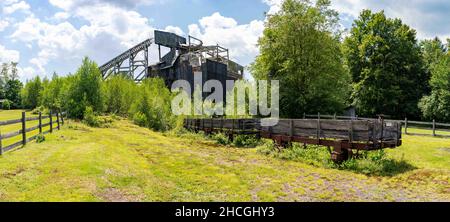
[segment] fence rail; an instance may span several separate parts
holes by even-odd
[[[36,139],[38,135],[41,134],[45,134],[52,133],[54,128],[54,124],[56,124],[56,129],[60,130],[60,125],[64,125],[64,117],[63,117],[65,113],[59,113],[53,114],[51,111],[48,116],[43,116],[41,112],[37,117],[26,117],[26,113],[22,111],[22,118],[18,119],[0,121],[0,126],[6,126],[21,123],[21,130],[12,131],[4,133],[0,130],[0,155],[17,147],[26,145],[27,143]],[[2,145],[4,140],[11,138],[22,135],[21,140],[13,143],[7,146]],[[29,133],[38,129],[40,134],[34,135],[30,137],[27,137],[27,133]],[[27,122],[28,123],[32,121],[38,121],[38,124],[34,126],[27,126]],[[43,132],[43,128],[49,126],[50,126],[49,130]],[[48,123],[42,123],[42,120],[50,119]],[[56,117],[56,121],[55,123],[53,117]]]
[[[429,135],[437,137],[437,136],[442,137],[450,137],[450,124],[446,123],[439,123],[434,120],[432,122],[418,121],[411,121],[406,118],[403,120],[385,119],[385,121],[397,122],[401,123],[403,128],[406,135],[425,135],[425,136]],[[308,114],[304,114],[303,117],[304,119],[308,118],[321,119],[319,118],[328,119],[333,119],[337,120],[341,119],[346,120],[373,120],[376,118],[367,118],[355,116],[355,117],[346,116],[328,115],[324,115],[319,113],[314,115]],[[411,128],[411,125],[419,126],[416,128],[433,131],[431,134],[421,133],[408,133],[408,128]],[[438,134],[437,131],[442,131],[449,132],[449,135],[442,134]]]

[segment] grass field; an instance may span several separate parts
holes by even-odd
[[[21,119],[22,117],[22,112],[26,110],[0,110],[0,121],[5,120],[10,120]],[[0,133],[8,133],[20,130],[22,129],[22,123],[18,123],[14,124],[5,126],[0,126]],[[2,141],[2,145],[5,147],[14,143],[22,140],[22,135],[19,135]],[[40,123],[38,122],[40,121],[37,120],[33,121],[27,121],[26,124],[26,128],[28,128],[36,126]],[[27,138],[39,134],[39,130],[37,129],[35,130],[27,133]],[[26,117],[35,117],[38,115],[33,115],[30,111],[26,112]],[[47,126],[42,128],[43,132],[49,130],[49,126]],[[45,124],[49,122],[49,119],[44,119],[46,120],[42,120],[42,124]],[[55,121],[56,117],[54,117]]]
[[[387,151],[390,157],[408,161],[415,169],[391,177],[385,176],[369,176],[343,170],[327,169],[311,166],[303,163],[278,159],[257,153],[256,149],[248,149],[219,146],[213,142],[201,138],[195,139],[169,136],[136,126],[125,120],[118,120],[109,128],[93,128],[71,121],[60,130],[46,136],[46,142],[37,144],[33,142],[23,148],[0,155],[0,201],[450,201],[450,139],[406,135],[403,139],[404,146]],[[15,114],[8,112],[10,117],[3,116],[4,112],[0,112],[0,118],[8,119]]]

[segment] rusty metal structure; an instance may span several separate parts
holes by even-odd
[[[153,39],[148,39],[114,58],[100,67],[104,79],[114,75],[125,75],[139,82],[146,78],[155,77],[159,77],[163,78],[169,87],[174,81],[182,79],[188,81],[193,87],[194,75],[201,75],[203,83],[211,79],[219,80],[224,86],[226,80],[237,80],[243,78],[244,67],[231,60],[228,49],[218,45],[209,46],[204,44],[201,40],[191,36],[187,38],[172,33],[155,30]],[[152,44],[158,45],[158,50],[159,60],[154,64],[150,64],[149,59],[149,49]],[[163,56],[163,50],[168,51]]]
[[[360,120],[335,120],[309,119],[280,119],[277,125],[270,127],[261,126],[261,119],[186,119],[183,126],[189,130],[202,131],[209,133],[221,132],[227,135],[232,139],[234,135],[245,134],[251,134],[256,135],[261,138],[273,139],[279,147],[285,147],[294,142],[302,143],[306,146],[307,144],[325,146],[330,148],[331,159],[335,162],[339,163],[348,159],[350,155],[353,155],[353,151],[366,150],[377,150],[387,148],[394,148],[402,144],[402,124],[395,121],[384,121],[384,119]]]

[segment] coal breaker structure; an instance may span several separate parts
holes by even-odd
[[[134,79],[137,83],[146,78],[156,77],[160,77],[165,80],[166,85],[170,87],[175,80],[187,80],[190,84],[192,89],[194,89],[194,80],[195,76],[201,75],[202,79],[202,85],[207,81],[212,79],[220,81],[224,87],[226,84],[226,80],[237,80],[243,78],[244,67],[235,62],[230,60],[229,49],[217,45],[209,46],[205,46],[201,40],[191,36],[187,38],[172,33],[155,30],[154,35],[154,39],[148,39],[121,54],[100,67],[104,79],[114,75],[124,75]],[[149,59],[149,50],[152,43],[158,46],[159,61],[154,64],[150,64]],[[167,51],[163,56],[163,51]],[[224,88],[224,94],[226,89]]]

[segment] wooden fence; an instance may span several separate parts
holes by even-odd
[[[44,116],[40,112],[37,117],[26,117],[26,113],[22,111],[22,117],[19,119],[8,120],[4,121],[0,121],[0,126],[4,126],[16,124],[21,123],[21,128],[20,130],[4,133],[0,131],[0,155],[17,147],[26,145],[29,142],[36,139],[38,135],[52,133],[54,129],[60,130],[60,125],[64,125],[64,119],[63,117],[64,113],[57,113],[53,115],[51,111],[48,116]],[[10,145],[3,147],[2,142],[6,139],[15,137],[21,135],[21,140],[13,143]],[[39,129],[39,134],[32,136],[27,138],[27,133],[31,132]],[[27,123],[32,121],[38,121],[38,125],[33,126],[27,128]],[[49,126],[49,128],[47,131],[43,131],[43,128]],[[48,123],[43,123],[43,120],[47,120],[45,119],[49,119]]]
[[[396,122],[401,123],[403,128],[406,135],[422,135],[426,136],[428,135],[433,136],[446,137],[450,137],[450,124],[446,123],[437,123],[434,119],[432,122],[416,121],[411,121],[406,118],[403,120],[385,119],[385,121]],[[325,115],[318,113],[319,114],[312,115],[304,114],[303,117],[304,119],[308,118],[323,119],[331,119],[340,120],[338,119],[347,120],[374,120],[374,118],[367,118],[355,116],[355,117],[346,116],[330,115]],[[415,126],[413,127],[419,129],[427,130],[431,131],[431,134],[421,133],[408,133],[408,128],[411,128],[411,126]],[[439,131],[448,132],[448,135],[438,133]]]

